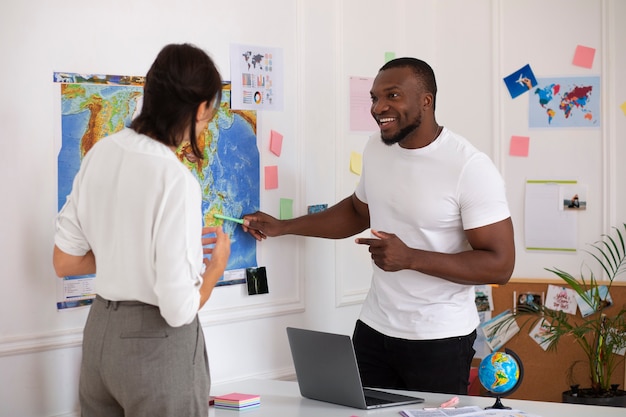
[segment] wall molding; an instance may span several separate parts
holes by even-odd
[[[20,355],[43,352],[59,349],[68,349],[82,346],[83,336],[83,327],[59,331],[8,337],[0,339],[0,357]],[[305,310],[303,299],[301,296],[293,300],[281,300],[259,305],[244,307],[238,307],[209,311],[200,311],[199,316],[202,327],[208,327],[228,323],[301,313]]]
[[[364,301],[370,288],[347,290],[343,290],[342,280],[338,277],[336,288],[336,307],[341,307],[353,305],[362,304]]]
[[[209,326],[242,321],[248,321],[252,319],[256,319],[272,317],[284,315],[302,313],[305,309],[305,304],[301,293],[296,299],[290,300],[279,300],[257,305],[245,306],[235,306],[231,308],[222,308],[214,310],[201,311],[199,315],[202,326]],[[300,289],[303,286],[299,285]]]
[[[82,345],[83,328],[76,328],[60,331],[9,337],[0,340],[0,357],[26,354],[42,352],[58,349],[62,349],[78,347]]]

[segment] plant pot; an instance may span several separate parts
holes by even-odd
[[[564,391],[562,395],[562,400],[564,403],[568,403],[605,406],[620,407],[626,407],[626,391],[622,390],[615,390],[605,394],[604,396],[594,396],[593,391],[589,388]]]

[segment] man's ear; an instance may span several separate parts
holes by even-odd
[[[423,105],[424,109],[429,108],[429,107],[432,108],[433,104],[433,95],[430,93],[424,93],[422,98],[423,102]]]

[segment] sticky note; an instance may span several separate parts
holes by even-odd
[[[270,135],[270,151],[277,156],[281,156],[283,137],[283,135],[273,130],[271,130]]]
[[[573,65],[574,65],[586,68],[592,68],[594,58],[595,54],[595,48],[588,47],[580,45],[579,44],[576,48],[573,61]]]
[[[624,114],[625,116],[626,114],[626,102],[624,102],[620,107],[622,111]]]
[[[529,149],[529,137],[521,136],[512,136],[510,142],[510,147],[509,154],[512,156],[516,156],[527,157]]]
[[[351,152],[350,157],[350,171],[355,174],[357,175],[361,175],[362,169],[362,155],[356,152]]]
[[[394,59],[395,59],[395,52],[385,52],[385,63],[386,63]]]
[[[279,219],[284,220],[293,218],[293,200],[291,199],[285,198],[281,198],[280,201],[280,210]]]
[[[278,166],[267,166],[264,168],[265,178],[265,188],[266,190],[278,188]]]

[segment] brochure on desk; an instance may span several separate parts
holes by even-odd
[[[520,410],[484,409],[477,406],[466,406],[468,407],[450,408],[428,408],[408,410],[404,410],[400,411],[400,415],[404,417],[471,417],[542,417],[535,414],[531,414]]]

